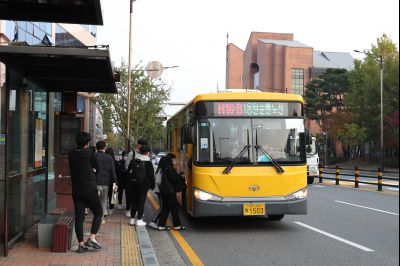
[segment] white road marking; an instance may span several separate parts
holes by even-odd
[[[334,239],[339,241],[357,248],[367,252],[374,252],[374,250],[350,241],[340,237],[334,235],[316,228],[300,222],[294,222],[294,223],[319,233]]]
[[[325,186],[319,185],[313,185],[313,187],[321,188],[325,188]]]
[[[368,207],[354,204],[350,203],[337,200],[334,201],[336,202],[349,205],[357,207],[371,210],[384,213],[393,215],[398,216],[400,215],[397,213],[390,212],[378,209]]]
[[[386,189],[393,191],[399,191],[399,188],[395,188],[389,187]]]

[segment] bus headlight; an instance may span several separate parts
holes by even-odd
[[[203,190],[194,189],[194,195],[196,199],[204,201],[221,201],[222,199],[222,198],[206,192],[202,191]]]
[[[300,190],[285,197],[288,200],[296,200],[303,199],[307,197],[307,188],[304,188]]]

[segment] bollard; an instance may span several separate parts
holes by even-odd
[[[382,191],[382,186],[383,182],[382,177],[383,176],[382,169],[380,168],[378,168],[377,177],[378,175],[378,191]]]
[[[323,169],[325,168],[321,167],[319,169],[319,183],[323,183]]]
[[[359,176],[360,172],[358,167],[355,167],[355,188],[359,188]]]
[[[340,174],[339,166],[337,164],[336,166],[336,185],[339,185],[340,178],[339,174]]]

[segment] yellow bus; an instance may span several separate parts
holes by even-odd
[[[305,132],[303,98],[297,95],[251,91],[253,92],[223,92],[198,95],[184,107],[167,121],[167,152],[173,152],[177,157],[177,171],[185,173],[187,180],[187,188],[181,199],[185,210],[193,217],[228,216],[267,216],[272,220],[281,220],[285,214],[307,214],[307,182],[306,145],[311,142],[311,136]]]

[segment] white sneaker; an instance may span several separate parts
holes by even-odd
[[[135,225],[135,218],[131,218],[129,222],[129,223],[131,226]]]
[[[108,210],[108,214],[111,215],[113,214],[113,209],[109,209],[111,210]]]
[[[130,217],[130,210],[126,210],[125,212],[125,216]]]
[[[117,208],[118,210],[122,210],[123,208],[122,204],[118,204]]]
[[[105,224],[106,222],[104,218],[103,217],[101,224]]]
[[[147,223],[143,221],[143,219],[139,220],[136,221],[136,226],[145,226],[146,224]]]
[[[158,229],[159,228],[157,224],[153,221],[152,220],[149,224],[149,228],[150,227],[154,229]]]

